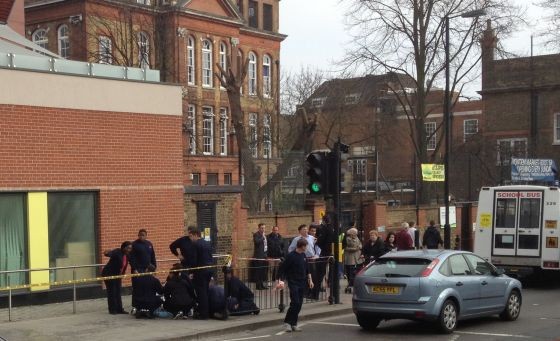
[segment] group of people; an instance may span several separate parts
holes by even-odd
[[[201,237],[201,233],[195,226],[190,226],[185,229],[185,235],[170,244],[170,250],[179,260],[170,270],[164,285],[153,274],[156,270],[157,264],[153,245],[147,238],[147,230],[139,229],[138,238],[134,242],[126,241],[122,243],[120,248],[103,253],[110,258],[102,271],[107,292],[108,309],[110,314],[128,314],[123,307],[121,297],[121,282],[129,264],[133,274],[146,274],[132,277],[132,313],[137,317],[166,317],[178,319],[190,315],[195,319],[221,318],[227,316],[226,308],[233,314],[256,313],[260,311],[254,302],[254,294],[228,270],[226,277],[227,293],[222,286],[210,285],[215,274],[215,264],[210,243]]]
[[[348,281],[348,288],[352,288],[354,278],[357,271],[362,264],[367,264],[375,260],[388,252],[394,251],[413,250],[420,247],[428,249],[437,249],[443,245],[443,241],[440,232],[440,228],[436,225],[434,220],[431,220],[429,225],[424,232],[421,245],[416,245],[420,240],[419,235],[419,231],[416,226],[415,222],[402,222],[400,230],[396,233],[392,231],[387,233],[385,240],[380,237],[379,232],[375,229],[369,230],[369,238],[363,245],[358,237],[358,231],[355,227],[347,229],[344,247],[344,260],[345,270]]]

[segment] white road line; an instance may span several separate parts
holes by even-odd
[[[279,336],[280,336],[286,333],[285,331],[280,331],[282,332],[279,332],[274,335]]]
[[[272,335],[265,335],[261,336],[257,336],[241,338],[232,339],[222,340],[225,341],[234,341],[249,340],[254,339],[267,338],[271,336]]]
[[[325,322],[309,322],[309,324],[318,324],[329,325],[342,326],[346,326],[359,327],[359,325],[357,324],[343,323]]]
[[[521,335],[503,334],[491,333],[471,332],[466,332],[456,331],[453,333],[461,334],[472,335],[491,336],[504,337],[523,338],[532,338],[529,336]]]

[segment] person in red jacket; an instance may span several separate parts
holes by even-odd
[[[398,251],[410,250],[414,250],[413,244],[414,246],[413,241],[408,231],[409,227],[409,225],[406,221],[401,224],[402,228],[396,235],[396,239],[395,244],[397,248]]]

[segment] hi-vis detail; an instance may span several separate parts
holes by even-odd
[[[560,270],[560,249],[557,242],[560,232],[556,227],[560,218],[560,189],[555,187],[519,185],[517,186],[483,187],[480,191],[475,235],[474,252],[480,256],[505,269],[511,274],[524,275],[532,272],[536,269]]]

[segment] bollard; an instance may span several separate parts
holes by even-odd
[[[76,271],[77,270],[73,269],[73,314],[76,314],[77,294],[76,283]]]

